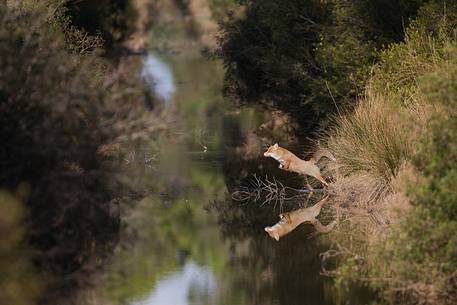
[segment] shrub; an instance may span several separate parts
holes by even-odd
[[[326,119],[328,114],[336,111],[335,103],[341,108],[353,108],[356,95],[361,92],[368,77],[371,66],[377,59],[377,51],[389,42],[401,40],[403,36],[402,28],[416,12],[422,1],[299,1],[295,0],[279,1],[247,1],[241,1],[246,8],[244,17],[234,17],[222,23],[215,56],[223,59],[226,70],[225,93],[244,103],[259,103],[265,106],[279,108],[295,116],[304,127],[315,127],[318,122]]]
[[[449,6],[446,12],[451,15],[441,15],[443,7],[435,3],[431,3],[421,8],[418,17],[407,30],[406,41],[391,46],[381,54],[381,61],[374,70],[374,75],[366,89],[366,96],[360,100],[354,112],[335,120],[335,127],[330,130],[330,138],[329,145],[338,157],[343,174],[350,174],[358,172],[367,172],[388,183],[396,174],[403,162],[412,158],[418,138],[427,130],[426,118],[436,103],[431,103],[424,100],[418,89],[418,79],[448,61],[451,55],[447,47],[455,40],[453,30],[457,16],[457,5]],[[433,24],[433,28],[426,30],[426,24]],[[433,22],[426,18],[426,14],[431,18]]]
[[[417,188],[415,200],[418,204],[431,210],[437,219],[457,220],[457,190],[456,186],[457,180],[457,43],[449,47],[450,60],[444,64],[441,68],[425,77],[421,78],[419,90],[424,102],[436,106],[439,110],[430,118],[430,134],[425,137],[418,153],[414,158],[416,166],[421,170],[427,179],[426,183]]]
[[[457,4],[443,6],[431,2],[422,8],[419,16],[408,29],[406,42],[391,46],[382,56],[382,61],[377,68],[367,98],[361,101],[353,113],[337,120],[340,125],[334,129],[329,144],[336,152],[344,177],[340,177],[335,184],[336,189],[349,189],[345,196],[338,194],[340,219],[347,220],[352,226],[340,225],[338,239],[345,250],[338,274],[341,279],[362,278],[372,286],[385,292],[390,302],[405,304],[454,304],[457,300],[456,270],[457,266],[457,239],[455,233],[457,229],[457,171],[457,104],[457,45],[455,31]],[[380,196],[376,196],[377,188],[363,189],[350,181],[365,173],[371,177],[391,181],[389,191]],[[402,163],[410,164],[413,169],[406,175]],[[397,176],[405,176],[406,183],[400,184]],[[395,210],[400,206],[411,206],[405,209]],[[444,6],[446,13],[442,14]]]
[[[0,4],[0,139],[2,146],[0,153],[0,186],[13,191],[20,185],[28,185],[30,190],[23,200],[28,209],[26,240],[33,247],[34,263],[56,277],[49,284],[77,288],[80,278],[76,275],[89,274],[92,269],[99,267],[114,245],[119,227],[119,221],[116,200],[126,195],[136,194],[137,189],[127,185],[120,174],[120,168],[116,158],[101,154],[100,148],[107,144],[119,147],[126,135],[137,135],[138,131],[147,132],[154,123],[153,115],[142,110],[142,90],[123,78],[135,80],[135,76],[110,74],[115,69],[107,61],[99,57],[100,50],[86,51],[83,55],[70,50],[68,40],[70,36],[55,30],[60,26],[46,5],[29,7],[14,6],[10,8]],[[68,281],[59,281],[59,276],[72,275]],[[52,291],[66,292],[52,287],[45,287]],[[144,117],[147,125],[140,120]],[[56,11],[57,16],[63,12]]]
[[[68,17],[67,26],[67,30],[72,27],[72,32],[82,32],[87,33],[89,37],[98,36],[102,39],[106,50],[109,55],[114,55],[113,52],[119,47],[121,42],[125,41],[132,32],[137,17],[137,13],[134,8],[131,0],[99,0],[97,1],[66,1],[65,6],[66,10],[64,15]]]
[[[406,31],[405,42],[393,44],[386,50],[381,53],[381,60],[374,72],[375,76],[371,84],[378,93],[384,95],[396,103],[407,105],[411,103],[414,98],[416,91],[418,78],[423,75],[432,71],[435,67],[448,59],[449,54],[446,48],[450,41],[455,40],[456,36],[454,30],[457,26],[457,7],[448,1],[434,1],[421,7],[417,17]]]

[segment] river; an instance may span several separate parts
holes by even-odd
[[[315,236],[312,225],[302,225],[278,241],[271,238],[263,229],[279,221],[279,213],[311,205],[322,197],[322,192],[307,194],[294,191],[304,186],[304,177],[279,169],[276,160],[262,156],[268,146],[277,143],[304,157],[303,153],[312,149],[309,141],[296,137],[286,116],[254,107],[240,107],[223,95],[224,69],[220,62],[208,59],[202,51],[215,27],[209,20],[209,8],[200,10],[206,1],[196,1],[191,9],[204,12],[190,17],[191,11],[184,9],[188,1],[161,1],[150,28],[148,50],[130,55],[140,62],[139,81],[147,85],[151,97],[143,111],[155,111],[165,130],[152,140],[134,142],[131,147],[122,147],[118,157],[112,159],[120,168],[103,174],[123,182],[104,188],[83,179],[63,181],[56,192],[68,192],[68,200],[77,195],[78,205],[40,205],[30,212],[20,201],[29,195],[31,187],[26,182],[19,185],[14,196],[0,189],[1,212],[10,229],[1,240],[0,247],[8,250],[0,262],[0,282],[5,283],[4,291],[16,297],[16,304],[43,304],[90,305],[253,305],[283,305],[306,304],[314,305],[367,304],[373,300],[373,294],[364,287],[353,285],[339,285],[334,279],[323,275],[320,254],[332,247],[325,235]],[[321,220],[325,223],[331,222],[331,214],[324,211]],[[111,195],[115,187],[122,188],[118,195]],[[259,182],[268,183],[268,188],[259,189]],[[88,199],[99,196],[95,204]],[[28,214],[33,221],[25,225]],[[91,192],[84,192],[84,187],[90,188]],[[30,247],[20,243],[24,239]]]
[[[361,287],[337,287],[332,278],[322,277],[319,254],[330,248],[324,237],[308,238],[313,230],[311,226],[302,226],[277,242],[265,234],[264,227],[277,222],[280,206],[277,201],[254,200],[236,201],[231,196],[244,181],[253,175],[277,179],[286,185],[298,187],[303,184],[302,178],[280,171],[274,161],[263,157],[264,148],[275,141],[290,148],[291,144],[280,134],[261,132],[258,127],[269,118],[269,114],[254,108],[237,108],[232,102],[225,100],[222,94],[223,70],[219,62],[208,60],[200,51],[201,45],[195,41],[195,31],[187,32],[176,16],[180,12],[169,8],[162,17],[163,21],[152,28],[150,48],[144,58],[141,74],[171,119],[168,132],[148,149],[154,160],[153,164],[138,172],[138,177],[147,187],[149,195],[132,208],[122,210],[122,224],[119,244],[94,287],[80,293],[80,302],[92,304],[151,305],[226,304],[320,304],[366,304],[371,295]],[[303,199],[287,203],[283,208],[295,208],[304,203]],[[294,144],[296,150],[305,148]]]

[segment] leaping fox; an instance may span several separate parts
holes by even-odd
[[[326,157],[335,162],[335,158],[328,150],[322,149],[317,150],[309,160],[303,160],[299,158],[294,154],[286,149],[281,147],[276,143],[268,148],[268,149],[264,154],[265,157],[272,157],[280,163],[279,168],[284,170],[291,171],[304,175],[308,175],[313,177],[320,181],[323,185],[328,186],[328,183],[324,179],[321,174],[319,167],[316,166],[316,164],[322,157]]]

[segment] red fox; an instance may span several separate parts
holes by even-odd
[[[280,214],[280,221],[274,225],[270,227],[265,227],[265,231],[274,239],[277,241],[283,236],[287,234],[293,230],[302,223],[309,223],[313,225],[318,232],[325,233],[331,231],[336,224],[335,221],[326,226],[322,225],[316,217],[320,214],[321,209],[323,205],[327,200],[329,196],[323,197],[323,199],[313,206],[307,208],[303,208],[292,212]]]
[[[268,148],[268,149],[264,154],[265,157],[272,157],[280,163],[279,168],[284,170],[291,171],[304,175],[308,175],[313,177],[320,181],[323,185],[328,186],[328,184],[323,178],[320,172],[320,170],[315,164],[324,156],[328,158],[333,161],[336,160],[332,154],[327,150],[321,149],[317,150],[309,160],[303,160],[299,158],[294,154],[286,149],[281,147],[276,143]]]

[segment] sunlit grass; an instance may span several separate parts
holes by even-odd
[[[362,172],[371,174],[380,179],[387,185],[396,174],[402,162],[413,154],[413,138],[411,132],[411,117],[407,110],[397,107],[381,96],[369,92],[366,99],[362,100],[354,112],[346,116],[341,117],[336,120],[338,126],[331,131],[331,136],[329,140],[329,146],[337,158],[341,172],[345,175]]]

